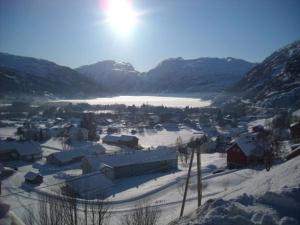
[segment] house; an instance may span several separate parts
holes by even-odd
[[[105,175],[98,171],[98,172],[91,173],[83,175],[79,177],[73,179],[67,180],[66,184],[68,188],[69,188],[75,193],[79,196],[86,199],[94,199],[103,197],[109,190],[112,186],[113,185],[112,181],[105,176]]]
[[[56,165],[61,166],[66,165],[72,163],[81,161],[85,156],[92,153],[103,154],[105,151],[104,147],[101,145],[93,145],[82,148],[69,150],[53,153],[51,154],[46,157],[47,163]]]
[[[263,160],[263,153],[256,142],[256,134],[244,134],[234,141],[232,145],[226,150],[227,154],[227,162],[228,168],[238,168],[246,166],[250,164],[258,162]]]
[[[25,177],[25,182],[27,182],[33,184],[39,184],[43,182],[43,176],[40,175],[40,174],[33,172],[29,171],[31,172],[27,172],[29,173],[25,174],[24,179]]]
[[[291,135],[293,139],[297,139],[300,138],[300,122],[295,122],[297,123],[294,123],[290,125],[290,129]]]
[[[31,141],[0,141],[0,160],[7,161],[14,160],[18,160],[33,161],[42,158],[42,153],[41,148],[39,143]]]
[[[125,146],[130,148],[134,148],[138,147],[138,140],[139,140],[136,136],[128,135],[107,135],[102,139],[103,143],[120,146]]]
[[[176,150],[175,149],[163,146],[159,146],[156,150],[137,151],[114,154],[105,154],[96,156],[89,156],[84,158],[82,162],[82,170],[83,174],[100,171],[104,174],[111,179],[116,179],[125,177],[136,176],[157,172],[176,170],[178,165],[177,158]]]

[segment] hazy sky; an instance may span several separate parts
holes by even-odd
[[[75,67],[107,59],[111,59],[130,62],[137,70],[145,71],[157,65],[161,60],[172,57],[194,58],[201,57],[235,57],[257,62],[261,60],[276,49],[290,42],[300,38],[300,0],[132,0],[134,9],[139,13],[138,22],[130,34],[124,35],[117,32],[108,24],[104,22],[105,16],[98,0],[0,0],[0,51],[20,55],[29,56],[47,59],[66,66]]]

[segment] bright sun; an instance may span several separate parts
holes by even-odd
[[[107,20],[108,24],[109,23],[113,30],[120,34],[124,34],[125,35],[131,33],[133,29],[137,23],[137,15],[138,15],[133,8],[132,3],[132,1],[128,0],[107,0],[106,3],[107,3],[105,9]]]

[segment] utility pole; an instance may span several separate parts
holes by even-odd
[[[185,204],[186,198],[188,187],[190,176],[192,166],[193,162],[194,153],[195,149],[193,147],[190,161],[188,172],[187,178],[185,186],[184,194],[181,208],[180,217],[184,216],[183,215]]]
[[[198,207],[201,206],[202,194],[202,180],[201,163],[201,146],[198,145],[197,148],[197,182],[198,198]]]
[[[186,183],[185,186],[184,194],[181,208],[180,217],[184,216],[183,215],[186,199],[186,198],[188,187],[191,171],[195,149],[197,150],[196,155],[197,153],[197,182],[198,202],[198,207],[201,206],[202,198],[202,181],[201,162],[201,151],[204,143],[207,142],[207,138],[206,135],[205,135],[200,138],[195,139],[191,139],[190,143],[187,145],[190,146],[192,148],[192,152],[189,166]]]

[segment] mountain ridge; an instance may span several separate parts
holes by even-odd
[[[117,89],[122,92],[134,91],[137,92],[199,92],[199,90],[204,89],[201,91],[220,91],[227,87],[232,83],[238,80],[242,75],[253,67],[256,63],[251,63],[241,59],[236,59],[231,57],[223,58],[202,57],[195,59],[184,59],[180,57],[163,60],[155,67],[146,72],[140,72],[134,69],[134,68],[130,63],[118,62],[110,60],[102,61],[93,64],[82,66],[76,69],[77,71],[101,84],[102,86],[111,87],[111,89]],[[213,79],[212,75],[226,77],[220,85]]]
[[[275,51],[263,60],[263,62],[257,65],[251,70],[240,80],[228,90],[230,92],[236,95],[241,95],[243,98],[248,99],[261,106],[268,107],[283,107],[287,105],[300,105],[300,39]]]

